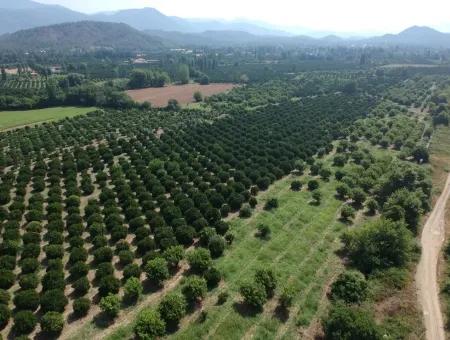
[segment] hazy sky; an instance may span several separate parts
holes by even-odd
[[[88,13],[100,11],[108,11],[127,8],[155,7],[165,14],[194,18],[217,18],[230,19],[243,18],[264,21],[275,25],[304,27],[316,30],[330,30],[340,32],[390,32],[395,33],[412,25],[427,25],[450,32],[450,0],[444,0],[282,0],[271,1],[267,0],[125,0],[36,0],[43,3],[60,4],[72,9]]]

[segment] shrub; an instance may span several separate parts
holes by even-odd
[[[264,287],[260,284],[254,282],[252,283],[247,283],[243,284],[240,288],[240,292],[246,304],[252,307],[260,310],[263,306],[267,299],[266,291]]]
[[[244,204],[240,210],[239,213],[239,217],[243,218],[247,218],[251,217],[252,213],[252,210],[250,205],[248,204]]]
[[[347,204],[343,206],[341,212],[341,217],[344,221],[348,221],[351,218],[355,216],[355,209],[349,205],[347,205]]]
[[[143,291],[143,288],[141,283],[139,279],[135,277],[130,277],[126,282],[124,286],[125,295],[124,296],[126,300],[134,301],[138,300],[141,296]]]
[[[60,313],[64,312],[65,307],[68,303],[68,300],[64,293],[64,291],[59,289],[55,289],[44,292],[42,296],[40,302],[42,311],[47,312],[60,312]]]
[[[401,267],[406,265],[410,258],[412,249],[412,237],[411,233],[406,227],[404,223],[381,219],[373,222],[369,222],[360,228],[348,232],[343,235],[344,249],[353,265],[364,273],[370,273],[377,269],[386,269],[392,267]]]
[[[64,326],[64,319],[62,314],[57,312],[47,312],[42,318],[40,322],[42,330],[47,333],[53,335],[58,335],[62,330]]]
[[[359,272],[355,271],[347,271],[340,274],[336,281],[333,284],[331,288],[331,295],[332,299],[337,300],[342,300],[347,303],[359,303],[365,300],[367,296],[368,289],[368,285],[366,280],[363,274]]]
[[[83,295],[84,295],[88,292],[90,288],[90,284],[88,279],[86,278],[88,277],[82,277],[74,282],[72,285],[73,288],[76,294]]]
[[[265,203],[264,210],[270,211],[270,210],[278,208],[278,200],[275,198],[271,198]]]
[[[74,264],[81,261],[81,262],[85,262],[87,260],[88,256],[86,249],[82,248],[72,248],[71,252],[70,253],[69,262],[70,264]]]
[[[216,258],[222,256],[223,253],[225,248],[225,243],[224,239],[220,236],[218,235],[214,235],[210,240],[208,246],[208,248],[210,252],[212,257]]]
[[[177,268],[179,264],[179,263],[184,257],[184,248],[181,246],[172,246],[167,249],[163,252],[163,256],[166,261],[171,268]]]
[[[76,280],[87,275],[89,270],[89,266],[86,263],[82,262],[78,262],[71,266],[69,270],[71,280]]]
[[[26,311],[20,311],[15,314],[14,319],[14,324],[13,328],[14,330],[18,335],[27,334],[31,333],[34,329],[37,323],[37,319],[35,315],[30,311],[28,310],[24,310]]]
[[[112,275],[109,275],[102,278],[99,283],[99,290],[100,296],[104,297],[110,294],[116,294],[119,292],[120,286],[120,281]]]
[[[294,191],[300,191],[302,188],[302,184],[301,182],[296,180],[291,183],[291,190]]]
[[[322,193],[320,191],[316,190],[312,192],[312,197],[315,202],[315,203],[319,205],[321,201],[322,197]]]
[[[214,267],[210,267],[204,274],[204,278],[206,279],[208,287],[211,288],[215,287],[218,285],[222,278],[222,276],[219,270]]]
[[[205,297],[207,290],[207,284],[205,279],[194,275],[187,278],[186,279],[182,289],[182,292],[188,302],[193,303],[203,299]]]
[[[203,248],[199,248],[189,253],[188,254],[188,261],[191,268],[194,272],[201,273],[205,272],[205,271],[211,267],[212,263],[211,255],[209,250]]]
[[[63,290],[65,286],[64,272],[60,271],[52,270],[45,274],[42,280],[43,290],[46,291],[46,290],[59,289]]]
[[[257,226],[258,232],[258,236],[263,239],[267,239],[270,237],[271,231],[270,227],[269,226],[264,224],[261,224]]]
[[[123,276],[125,280],[126,280],[132,277],[139,278],[140,278],[141,272],[141,270],[138,264],[133,263],[126,266],[125,267],[123,271]]]
[[[90,308],[91,304],[90,300],[86,298],[79,298],[74,301],[73,306],[74,313],[77,317],[81,317],[87,315]]]
[[[252,209],[253,209],[257,206],[258,202],[256,198],[252,196],[249,200],[249,204]]]
[[[25,274],[33,273],[38,269],[40,265],[39,261],[35,258],[28,258],[20,261],[20,265],[22,273]]]
[[[366,204],[369,214],[374,215],[379,208],[377,201],[374,199],[372,198],[368,200]]]
[[[35,244],[28,244],[24,246],[22,251],[21,256],[22,259],[29,258],[38,258],[39,255],[41,250],[39,245]]]
[[[338,304],[333,306],[327,318],[324,322],[325,339],[329,340],[336,339],[353,339],[376,340],[382,339],[382,336],[377,325],[375,323],[372,317],[365,311],[359,309]]]
[[[166,323],[171,324],[178,324],[179,320],[185,315],[186,311],[186,302],[183,296],[179,294],[175,293],[168,293],[161,301],[159,305],[158,310],[162,318]]]
[[[311,191],[317,190],[319,187],[319,183],[318,181],[313,179],[308,182],[308,190]]]
[[[135,337],[141,340],[146,340],[158,338],[164,336],[166,328],[165,320],[162,320],[160,314],[156,311],[147,309],[140,312],[138,316],[134,328]]]
[[[268,269],[258,269],[255,274],[255,281],[256,283],[261,285],[265,288],[266,292],[267,297],[272,297],[276,288],[277,282],[275,275],[272,270]]]
[[[111,248],[107,247],[101,247],[94,252],[94,257],[96,262],[98,263],[109,262],[112,260],[113,254]]]
[[[9,321],[9,320],[11,317],[11,312],[7,305],[3,304],[0,304],[0,329],[2,329],[6,326]]]
[[[162,258],[156,258],[154,259],[149,261],[146,266],[145,269],[148,279],[159,285],[161,285],[163,281],[169,278],[170,276],[168,268],[168,264],[166,260]]]
[[[1,289],[0,290],[0,304],[8,305],[10,301],[11,297],[10,293],[8,291]]]
[[[30,289],[28,290],[24,290],[17,293],[15,295],[13,300],[15,305],[18,310],[29,310],[33,311],[37,309],[39,305],[40,302],[39,295],[35,290]]]
[[[207,247],[212,237],[216,235],[217,234],[215,229],[210,227],[205,227],[199,234],[199,241],[201,246],[206,247]]]
[[[111,318],[115,318],[118,314],[120,310],[120,300],[118,296],[116,295],[110,294],[108,295],[103,297],[101,300],[99,305],[102,311]]]
[[[134,261],[134,253],[129,250],[123,250],[119,252],[118,257],[119,255],[120,264],[124,266],[130,264]]]
[[[99,281],[100,280],[104,277],[106,276],[113,275],[114,273],[114,269],[113,265],[109,262],[105,262],[98,265],[95,274],[95,279]]]
[[[293,287],[289,285],[285,287],[284,286],[283,290],[280,295],[279,301],[282,308],[287,309],[291,306],[295,295],[295,291]]]
[[[33,289],[37,288],[38,284],[39,284],[39,280],[36,274],[25,274],[20,276],[19,283],[20,287],[25,290],[29,289]]]

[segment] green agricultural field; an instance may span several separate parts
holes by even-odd
[[[51,121],[84,114],[97,109],[93,107],[53,107],[53,108],[19,111],[0,111],[0,131],[23,126]]]

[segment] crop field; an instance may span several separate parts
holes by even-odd
[[[422,205],[431,190],[424,167],[416,164],[426,156],[421,144],[430,142],[426,123],[400,105],[386,100],[379,102],[365,92],[351,96],[335,91],[317,96],[300,97],[291,83],[296,99],[286,98],[286,87],[280,82],[265,86],[241,87],[204,106],[174,111],[141,108],[91,110],[74,108],[42,110],[39,121],[31,121],[38,111],[6,113],[4,124],[10,124],[0,135],[0,327],[3,338],[25,335],[33,339],[47,338],[51,333],[61,339],[131,339],[148,335],[176,339],[282,339],[313,338],[321,329],[321,320],[328,315],[330,288],[348,267],[341,257],[346,241],[340,238],[344,232],[357,232],[382,214],[403,209],[404,195],[420,193],[410,203],[417,208],[408,211],[408,228],[415,232]],[[270,291],[256,281],[256,274],[274,282]],[[51,123],[15,129],[11,128],[43,121]],[[401,225],[406,237],[412,238],[412,233]],[[374,308],[369,300],[362,308]],[[58,331],[49,330],[54,324]]]
[[[125,92],[134,100],[140,102],[148,101],[155,107],[165,107],[170,99],[175,99],[182,105],[188,104],[193,102],[193,94],[198,91],[201,92],[204,97],[212,96],[212,95],[228,91],[234,88],[237,85],[231,84],[211,84],[207,85],[191,84],[187,84],[185,85],[171,85],[160,88],[149,88],[134,90],[129,90]]]
[[[296,302],[301,313],[294,313],[292,327],[300,319],[306,325],[316,312],[317,299],[322,293],[322,284],[333,275],[327,265],[336,233],[343,225],[333,223],[341,203],[331,196],[324,199],[322,207],[310,206],[310,192],[290,193],[288,180],[277,182],[273,189],[279,195],[282,208],[278,212],[257,214],[254,219],[231,222],[231,229],[237,241],[225,249],[225,236],[230,228],[226,217],[240,210],[251,197],[250,187],[258,187],[264,192],[270,184],[290,173],[294,166],[292,159],[314,154],[320,148],[332,148],[333,135],[319,132],[325,125],[337,135],[348,123],[359,117],[370,104],[365,98],[349,101],[340,95],[306,100],[302,104],[289,102],[263,109],[257,114],[236,115],[233,119],[217,119],[210,112],[170,112],[146,114],[140,111],[105,111],[26,129],[20,129],[0,135],[0,146],[3,150],[2,166],[9,169],[2,175],[1,198],[4,226],[2,232],[0,289],[7,290],[11,297],[7,304],[18,312],[2,333],[6,335],[31,334],[32,338],[41,336],[40,327],[21,327],[20,318],[39,318],[47,312],[61,313],[65,323],[61,338],[99,336],[133,320],[141,303],[158,301],[192,275],[195,265],[191,256],[206,250],[198,245],[197,235],[210,235],[210,243],[200,236],[200,243],[210,251],[213,258],[204,270],[223,274],[222,285],[229,285],[231,299],[220,311],[214,323],[222,334],[223,320],[246,320],[236,332],[244,335],[254,324],[233,308],[240,301],[235,295],[243,273],[250,273],[259,266],[273,261],[272,256],[279,256],[274,264],[282,261],[291,264],[292,274],[287,268],[279,271],[280,276],[308,294],[298,295]],[[121,314],[112,327],[102,308],[106,300],[122,298]],[[272,223],[273,237],[267,241],[256,239],[254,233],[256,223]],[[163,277],[156,278],[151,261],[164,261],[160,254],[174,263]],[[144,296],[131,309],[128,300],[129,285],[142,285]],[[261,317],[254,331],[260,332],[275,321]],[[187,252],[188,261],[178,258],[175,262],[169,253]],[[205,328],[184,328],[179,332],[204,332]],[[296,255],[304,252],[304,261],[299,268]],[[333,191],[333,181],[324,185],[323,191]],[[287,150],[290,156],[281,151],[288,145],[302,146]],[[215,301],[216,292],[212,287],[208,301]],[[286,334],[296,329],[287,327]]]
[[[54,121],[60,119],[82,115],[95,110],[93,107],[53,107],[53,108],[19,111],[0,111],[0,131],[20,127],[26,125],[38,124],[38,123]]]
[[[1,88],[8,89],[36,89],[36,90],[45,88],[46,86],[46,82],[45,78],[38,78],[36,79],[9,79],[4,81],[0,81],[0,90]]]

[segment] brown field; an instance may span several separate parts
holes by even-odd
[[[205,98],[209,96],[231,90],[238,85],[234,84],[218,83],[217,84],[201,85],[197,84],[177,85],[171,85],[161,88],[149,88],[125,91],[134,100],[141,103],[147,101],[151,103],[155,107],[165,107],[169,99],[175,99],[182,105],[188,104],[193,102],[193,96],[196,91],[200,91]]]

